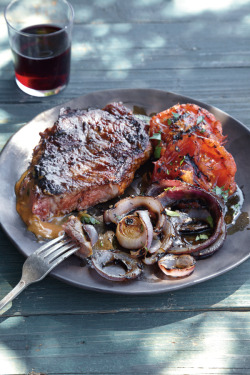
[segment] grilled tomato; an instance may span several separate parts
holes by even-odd
[[[158,139],[157,147],[161,149],[159,159],[154,164],[153,181],[157,181],[163,179],[178,179],[209,191],[213,191],[218,187],[229,195],[233,194],[236,189],[235,177],[236,169],[236,165],[233,156],[227,151],[223,145],[225,138],[222,133],[222,125],[214,116],[206,110],[193,104],[176,105],[151,118],[150,127],[151,137],[155,143],[154,139]],[[154,137],[156,133],[159,137]]]
[[[205,109],[193,104],[178,104],[152,117],[150,124],[150,130],[151,136],[156,133],[161,133],[162,140],[166,143],[180,139],[184,134],[195,134],[216,140],[220,143],[224,143],[226,137],[222,133],[222,124],[216,119],[214,115]]]

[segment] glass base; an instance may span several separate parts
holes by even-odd
[[[66,85],[60,86],[54,89],[50,90],[36,90],[23,85],[23,84],[19,82],[17,78],[15,78],[17,84],[20,89],[27,94],[38,97],[44,97],[53,95],[57,94],[61,91],[66,87]]]

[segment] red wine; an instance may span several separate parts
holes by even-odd
[[[35,90],[51,90],[67,84],[69,79],[70,65],[70,43],[67,32],[56,26],[50,25],[35,25],[22,30],[20,32],[32,34],[32,35],[28,37],[24,34],[19,34],[16,38],[12,50],[14,58],[15,74],[17,79],[22,85]]]

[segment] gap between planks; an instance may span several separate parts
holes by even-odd
[[[145,309],[129,310],[124,309],[118,310],[108,310],[104,311],[101,310],[97,312],[96,310],[84,311],[74,311],[76,312],[68,311],[63,312],[59,311],[53,311],[49,312],[45,311],[38,313],[22,313],[16,312],[12,314],[4,313],[0,315],[0,319],[5,318],[21,316],[25,317],[40,316],[61,315],[59,316],[74,315],[96,315],[119,314],[155,314],[160,313],[158,314],[166,313],[170,314],[175,313],[201,313],[208,312],[212,313],[223,312],[250,312],[250,307],[233,307],[223,308],[216,307],[214,308],[208,308],[198,309],[200,308],[192,309],[163,309],[149,310]]]

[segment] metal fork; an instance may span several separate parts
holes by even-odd
[[[74,243],[64,234],[49,242],[42,246],[29,256],[23,264],[22,275],[21,279],[17,285],[0,301],[0,310],[2,309],[10,302],[22,292],[25,288],[31,284],[39,281],[43,279],[47,274],[64,260],[74,253],[79,250],[79,246]]]

